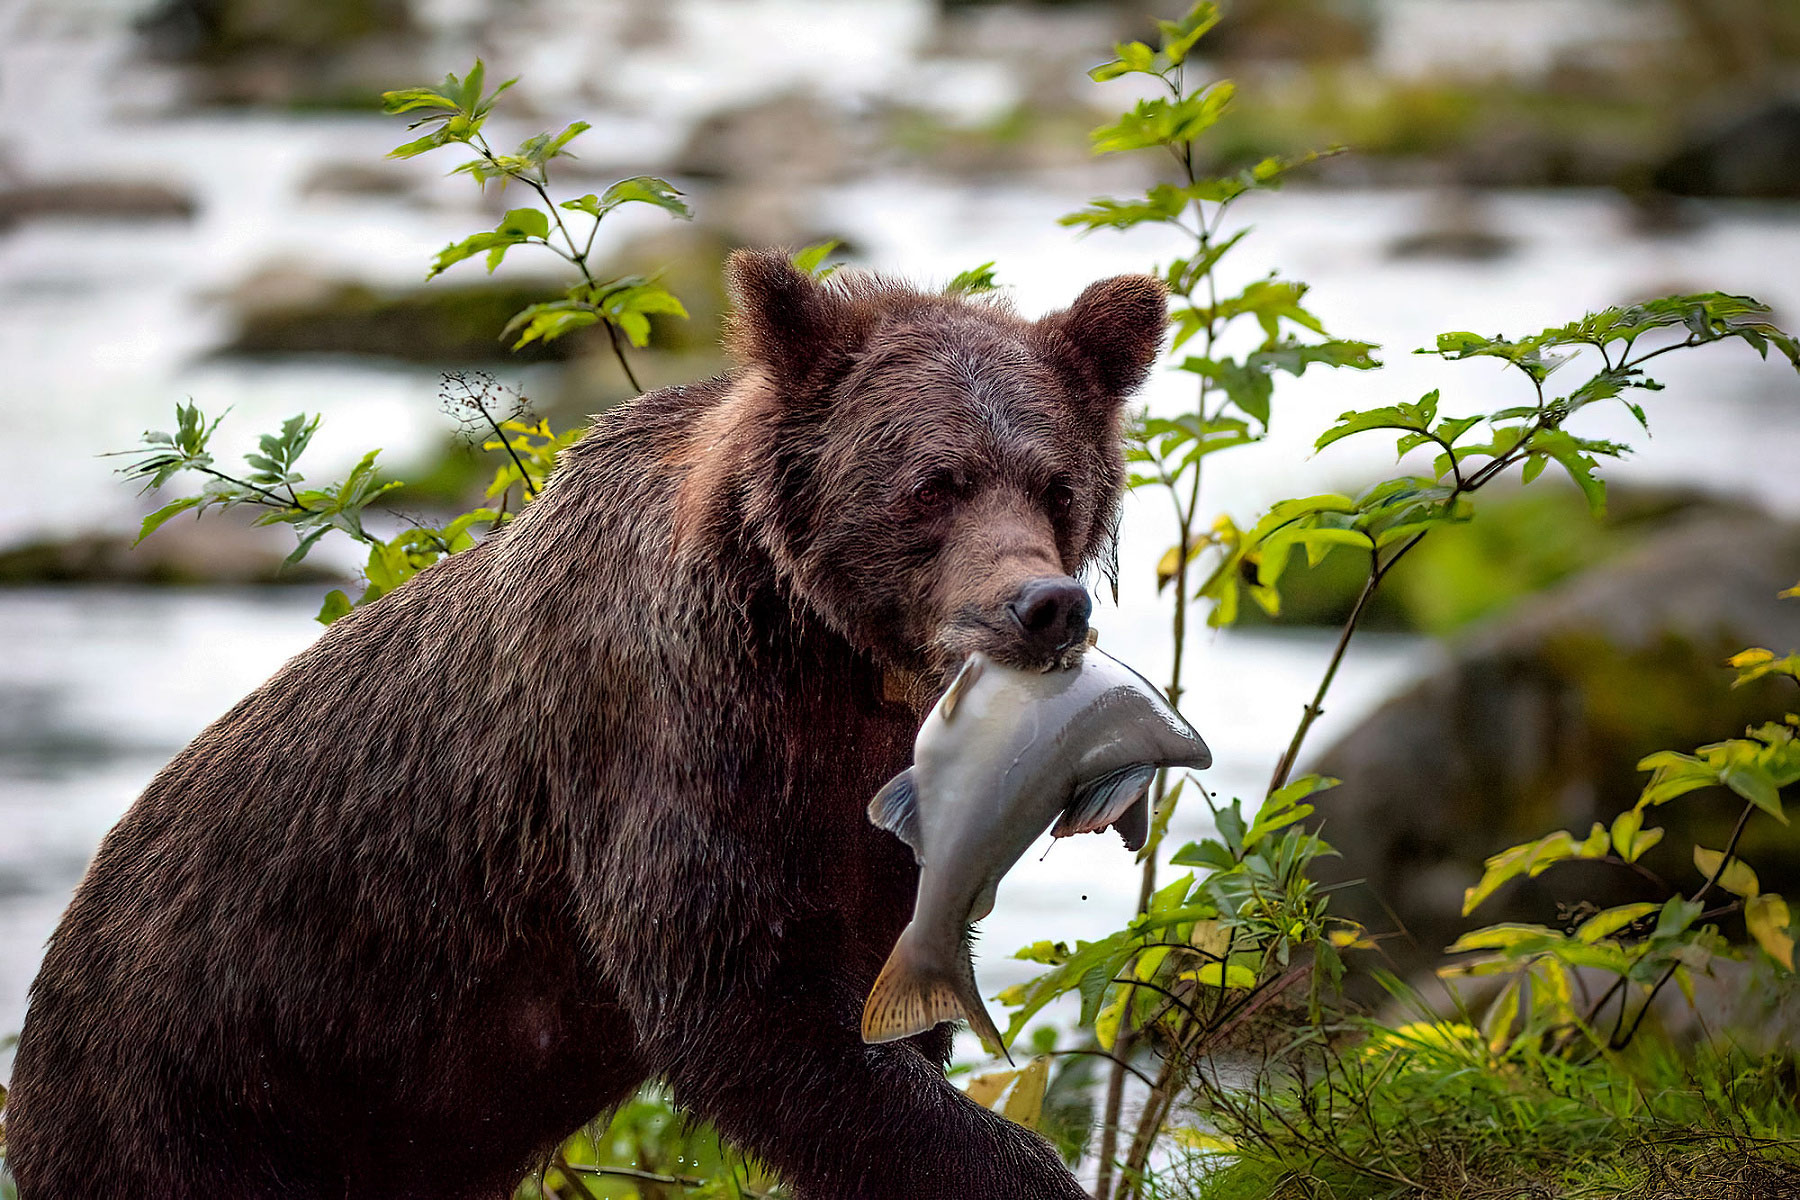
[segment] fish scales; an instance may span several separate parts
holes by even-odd
[[[990,912],[999,881],[1047,828],[1057,837],[1116,828],[1133,851],[1141,847],[1149,829],[1148,789],[1159,767],[1208,767],[1212,756],[1200,737],[1147,680],[1098,649],[1090,649],[1073,668],[1043,674],[998,665],[979,653],[972,655],[916,735],[914,765],[886,784],[869,805],[870,820],[907,841],[921,867],[915,910],[868,997],[862,1023],[864,1040],[881,1043],[921,1033],[942,1021],[965,1018],[988,1045],[1004,1054],[1001,1037],[980,999],[972,970],[970,925]]]

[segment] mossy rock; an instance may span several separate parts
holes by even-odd
[[[200,61],[215,61],[250,51],[273,50],[303,53],[333,52],[370,36],[411,33],[413,27],[408,0],[166,0],[141,21],[140,28],[169,52]]]
[[[348,282],[323,285],[308,297],[251,306],[241,316],[237,333],[223,349],[225,354],[263,356],[322,354],[369,356],[432,364],[470,364],[556,361],[607,350],[605,334],[597,329],[582,330],[546,345],[537,342],[516,353],[499,333],[517,312],[528,305],[559,297],[566,285],[557,280],[466,283],[435,282],[410,290],[383,290]]]
[[[1343,911],[1379,929],[1404,928],[1411,940],[1389,944],[1388,954],[1403,965],[1421,965],[1470,926],[1510,920],[1559,924],[1584,903],[1607,905],[1668,895],[1617,865],[1569,864],[1506,887],[1469,919],[1460,914],[1463,891],[1477,881],[1485,857],[1561,828],[1581,834],[1634,804],[1647,778],[1636,763],[1657,750],[1689,751],[1797,709],[1793,688],[1775,680],[1737,688],[1724,660],[1747,646],[1800,649],[1800,602],[1776,598],[1800,576],[1800,527],[1762,515],[1711,515],[1681,522],[1576,579],[1567,580],[1453,646],[1447,664],[1386,704],[1306,767],[1344,781],[1320,799],[1318,820],[1343,857],[1322,863],[1321,875],[1334,882],[1363,881],[1340,896]],[[1743,805],[1723,791],[1693,794],[1652,814],[1670,835],[1643,863],[1672,882],[1697,885],[1688,855],[1693,842],[1720,847]],[[1800,889],[1800,838],[1767,818],[1752,822],[1744,847],[1770,890]]]

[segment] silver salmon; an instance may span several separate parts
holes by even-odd
[[[1005,1053],[1000,1035],[978,994],[973,972],[969,926],[990,913],[999,881],[1048,826],[1055,837],[1117,828],[1129,849],[1142,848],[1149,831],[1148,790],[1158,767],[1209,767],[1212,755],[1203,741],[1151,683],[1100,650],[1090,648],[1075,667],[1044,674],[999,666],[978,652],[971,656],[915,737],[914,765],[886,784],[868,805],[871,822],[896,834],[912,848],[921,870],[914,912],[866,1000],[861,1029],[865,1042],[888,1042],[923,1032],[943,1021],[964,1018],[996,1053]]]

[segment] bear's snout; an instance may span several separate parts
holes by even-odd
[[[1086,589],[1075,579],[1065,576],[1031,578],[1023,583],[1014,598],[1005,605],[1006,613],[1024,641],[1027,654],[1033,659],[1054,660],[1085,640],[1092,604]]]

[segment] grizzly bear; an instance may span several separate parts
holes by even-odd
[[[605,413],[511,526],[343,619],[179,753],[106,838],[50,943],[19,1042],[8,1123],[11,1163],[24,1200],[107,1194],[173,1200],[312,1198],[503,1198],[562,1138],[651,1079],[665,1080],[679,1103],[770,1164],[804,1200],[1074,1200],[1084,1194],[1046,1141],[970,1101],[945,1080],[949,1028],[896,1044],[864,1045],[858,1023],[865,995],[910,914],[917,869],[905,845],[866,819],[869,797],[907,762],[924,705],[969,651],[1038,669],[1080,653],[1090,606],[1078,576],[1109,543],[1122,481],[1120,412],[1157,353],[1165,322],[1164,289],[1151,277],[1110,278],[1042,320],[849,272],[820,283],[773,253],[739,253],[730,261],[732,373],[651,393]]]

